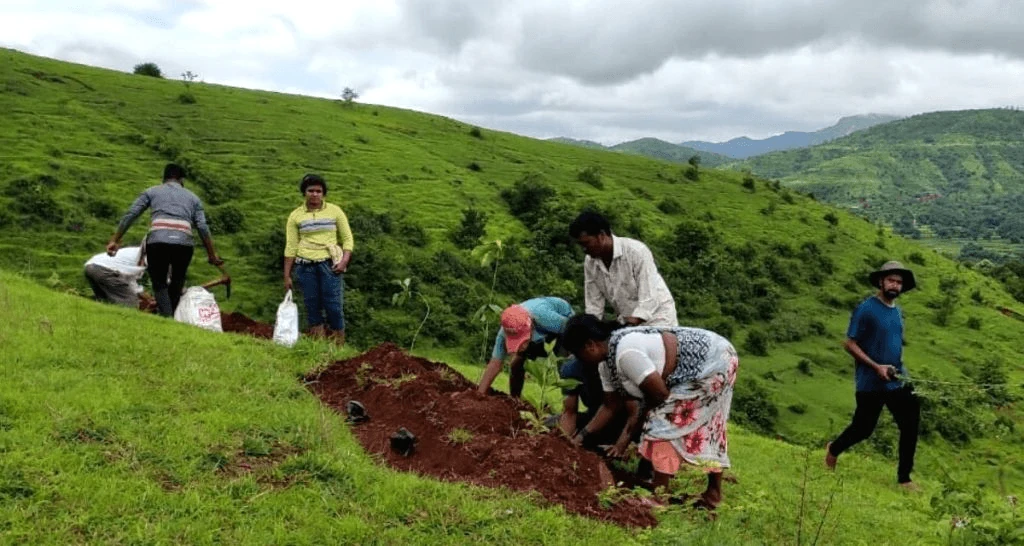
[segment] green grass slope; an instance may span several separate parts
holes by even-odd
[[[1024,193],[1024,145],[1020,138],[1024,125],[1024,112],[1003,109],[939,112],[920,115],[877,126],[831,142],[810,148],[769,154],[736,164],[761,176],[781,179],[789,186],[812,193],[823,200],[857,210],[868,217],[886,221],[906,235],[935,234],[944,239],[958,238],[985,239],[996,237],[1016,243],[1024,242],[1024,223],[1021,197]]]
[[[280,265],[284,217],[301,202],[296,183],[307,170],[324,173],[330,185],[329,201],[340,203],[351,218],[357,249],[345,283],[349,340],[363,347],[386,339],[407,345],[423,316],[419,298],[404,308],[392,308],[393,280],[409,278],[433,311],[415,346],[466,365],[470,376],[493,338],[494,316],[486,326],[474,314],[489,301],[501,305],[542,294],[559,295],[582,305],[582,253],[566,238],[566,225],[585,206],[610,214],[617,233],[641,238],[651,246],[685,324],[709,327],[732,338],[744,362],[732,418],[765,435],[816,449],[845,425],[852,410],[852,364],[840,347],[850,310],[872,291],[865,283],[867,273],[888,259],[900,259],[916,270],[921,288],[904,298],[908,341],[906,362],[915,377],[953,384],[927,384],[922,450],[923,479],[941,476],[987,484],[992,492],[1021,490],[1021,396],[1024,324],[999,312],[1016,304],[999,284],[875,225],[777,185],[736,172],[701,168],[698,176],[686,175],[685,166],[473,128],[450,119],[391,108],[156,79],[43,59],[5,50],[0,55],[0,106],[6,114],[0,129],[0,268],[18,272],[59,290],[83,293],[82,263],[102,247],[119,217],[139,191],[155,182],[166,160],[180,161],[191,171],[189,183],[205,200],[218,245],[235,280],[234,296],[221,307],[271,321],[281,296]],[[874,440],[857,450],[892,457],[896,437],[891,423],[884,422]],[[472,246],[500,239],[504,254],[492,265],[483,265]],[[215,277],[216,271],[197,258],[189,276],[192,283]],[[881,464],[878,476],[863,477],[889,483],[893,471]],[[144,218],[125,238],[135,242],[144,235]]]
[[[499,544],[577,544],[582,542],[738,544],[808,542],[817,535],[822,543],[877,544],[890,542],[945,543],[950,514],[929,500],[945,492],[936,479],[924,478],[925,493],[909,496],[889,481],[890,462],[856,453],[845,457],[837,474],[828,474],[819,466],[820,449],[812,453],[732,427],[730,445],[738,484],[726,484],[727,501],[716,522],[677,507],[662,513],[657,529],[632,531],[568,515],[556,507],[539,507],[524,495],[439,482],[388,470],[365,455],[339,415],[324,407],[300,384],[301,375],[349,353],[303,340],[293,351],[242,336],[214,333],[49,291],[23,278],[0,271],[0,336],[6,374],[0,393],[0,543],[65,544],[106,543],[270,544],[457,544],[469,541]],[[957,538],[981,537],[970,528],[957,532]],[[698,479],[687,479],[679,484],[696,490]],[[977,508],[1000,513],[985,500]]]

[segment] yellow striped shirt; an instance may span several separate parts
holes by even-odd
[[[352,251],[354,246],[354,239],[346,216],[339,206],[324,202],[318,210],[309,211],[304,204],[293,211],[289,216],[286,223],[286,241],[284,258],[299,258],[316,261],[330,259],[328,247],[332,245],[340,245],[343,250]]]

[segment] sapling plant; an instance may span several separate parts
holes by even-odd
[[[430,315],[430,307],[428,302],[424,296],[419,292],[412,289],[410,277],[403,280],[393,280],[394,284],[398,285],[400,290],[392,295],[392,305],[397,307],[405,305],[411,299],[418,297],[423,303],[426,309],[425,314],[414,334],[409,348],[410,352],[414,347],[416,339],[422,328]]]
[[[539,398],[533,403],[540,415],[545,415],[553,411],[547,399],[548,393],[554,389],[573,389],[581,383],[577,380],[559,378],[558,372],[559,356],[555,354],[555,341],[545,343],[546,357],[529,360],[523,364],[526,371],[540,387]]]
[[[487,301],[477,309],[473,316],[473,320],[481,323],[483,343],[479,358],[485,358],[489,337],[488,326],[491,315],[498,316],[502,311],[501,307],[495,305],[493,300],[499,262],[503,256],[504,248],[501,239],[496,239],[490,242],[478,246],[470,253],[473,257],[479,259],[482,267],[489,267],[493,265],[492,272],[492,280]]]

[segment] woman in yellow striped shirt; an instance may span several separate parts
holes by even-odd
[[[307,174],[302,179],[300,190],[305,198],[305,203],[290,214],[286,223],[286,244],[284,252],[284,284],[287,291],[292,289],[292,271],[293,265],[306,308],[309,333],[316,336],[329,334],[325,328],[329,327],[331,337],[340,344],[345,344],[345,327],[343,310],[344,292],[343,274],[347,270],[354,244],[352,233],[346,216],[339,206],[325,202],[328,187],[322,177],[316,174]]]

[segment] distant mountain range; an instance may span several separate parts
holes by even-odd
[[[563,137],[557,137],[548,140],[593,149],[599,149],[645,156],[657,159],[680,163],[687,163],[691,157],[696,156],[700,157],[701,165],[712,167],[721,165],[735,161],[736,159],[715,152],[703,151],[654,138],[643,138],[610,146],[605,146],[599,143],[587,140],[580,140]]]
[[[716,143],[701,141],[687,141],[680,145],[701,151],[716,153],[739,159],[743,159],[771,152],[802,148],[824,143],[881,124],[899,119],[900,117],[880,114],[866,114],[843,117],[835,125],[813,132],[790,131],[763,139],[751,139],[747,137],[738,137],[725,142]]]
[[[659,159],[676,162],[687,162],[693,155],[698,155],[705,166],[713,166],[772,152],[808,147],[834,140],[871,127],[899,119],[898,117],[880,114],[867,114],[843,117],[835,125],[813,132],[788,131],[782,134],[763,139],[753,139],[743,136],[724,142],[689,141],[677,144],[654,138],[643,138],[610,146],[587,140],[558,137],[549,140],[595,149],[603,149],[637,154]]]

